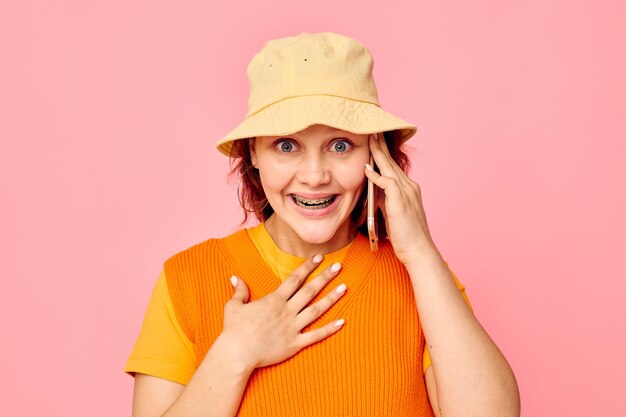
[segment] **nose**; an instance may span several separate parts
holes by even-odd
[[[312,188],[329,183],[331,179],[331,173],[328,164],[323,155],[316,153],[311,153],[301,160],[297,170],[296,178],[300,183],[305,184]]]

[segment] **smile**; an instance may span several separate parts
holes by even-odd
[[[324,198],[314,199],[310,199],[299,196],[294,194],[290,194],[290,196],[297,205],[304,208],[316,210],[323,209],[329,206],[335,201],[336,195],[334,195]]]

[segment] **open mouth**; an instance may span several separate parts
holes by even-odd
[[[294,194],[290,194],[290,196],[298,206],[313,210],[326,208],[331,205],[334,201],[337,195],[333,195],[325,198],[315,199],[308,199]]]

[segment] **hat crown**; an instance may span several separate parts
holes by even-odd
[[[349,37],[329,32],[311,34],[305,32],[298,35],[271,40],[265,43],[260,51],[254,55],[247,68],[249,83],[249,93],[247,118],[274,103],[292,97],[316,95],[330,95],[379,105],[377,90],[372,75],[373,59],[368,49],[356,40]]]

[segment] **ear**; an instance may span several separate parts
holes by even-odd
[[[256,167],[257,163],[257,159],[255,149],[255,138],[253,137],[248,140],[248,145],[251,158],[251,161],[252,165]]]

